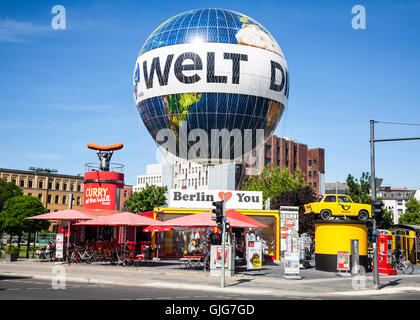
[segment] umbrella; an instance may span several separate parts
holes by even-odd
[[[95,216],[90,214],[79,210],[67,209],[65,210],[58,211],[54,212],[51,212],[26,218],[27,219],[52,220],[84,220],[93,219],[97,217]]]
[[[211,218],[215,217],[213,213],[209,212],[204,212],[195,214],[169,220],[162,222],[161,226],[184,227],[218,227],[217,223]],[[251,224],[231,217],[227,217],[227,221],[230,225],[232,227],[252,228],[256,228],[255,224]]]
[[[92,225],[113,226],[151,226],[160,225],[161,223],[160,221],[149,218],[142,216],[129,212],[120,212],[115,214],[99,217],[91,220],[78,223],[75,225]]]
[[[243,214],[233,209],[230,209],[226,211],[226,216],[229,217],[251,224],[255,225],[255,227],[266,228],[267,226],[250,217]]]
[[[159,232],[170,231],[174,228],[170,226],[163,226],[157,225],[159,226],[150,226],[144,229],[143,228],[143,232]]]

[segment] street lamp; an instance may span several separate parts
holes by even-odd
[[[420,126],[420,124],[407,123],[385,122],[370,120],[370,150],[371,172],[371,183],[372,197],[371,204],[372,208],[371,212],[375,214],[378,210],[378,204],[376,201],[376,189],[377,179],[375,179],[375,142],[403,141],[406,140],[420,140],[420,137],[399,138],[381,139],[374,139],[374,124],[377,123],[391,124],[402,125],[409,125]],[[378,266],[378,252],[377,248],[376,235],[378,234],[377,227],[377,222],[379,222],[379,217],[373,217],[373,247],[374,251],[373,264],[374,270],[373,274],[374,278],[374,287],[376,290],[380,289],[379,275]]]

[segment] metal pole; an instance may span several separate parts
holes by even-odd
[[[226,239],[225,235],[226,231],[226,225],[225,206],[225,199],[226,195],[224,192],[223,199],[223,206],[222,210],[223,214],[223,221],[222,226],[223,224],[222,231],[222,268],[221,283],[221,287],[224,288],[225,286],[225,243]]]
[[[376,200],[376,191],[375,168],[375,152],[374,141],[375,143],[374,134],[374,125],[375,121],[370,119],[370,147],[371,169],[371,190],[372,194],[371,205],[371,213],[374,209],[374,203]],[[376,239],[373,243],[374,256],[373,259],[373,275],[374,289],[379,291],[380,285],[379,275],[378,268],[378,257],[377,244]],[[377,228],[375,217],[373,220],[373,233],[375,233]]]

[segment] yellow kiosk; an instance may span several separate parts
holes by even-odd
[[[358,240],[359,248],[359,265],[367,268],[367,228],[364,222],[356,221],[328,220],[315,220],[315,269],[320,271],[337,272],[337,252],[342,251],[348,251],[350,255],[350,261],[352,260],[353,252],[351,252],[351,240]]]

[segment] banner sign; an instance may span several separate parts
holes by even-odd
[[[297,252],[285,252],[284,255],[284,272],[287,274],[299,274],[299,253]]]
[[[260,241],[247,241],[247,245],[246,246],[247,250],[246,254],[247,260],[247,268],[248,270],[261,269],[262,263],[262,242]]]
[[[63,252],[64,238],[64,234],[60,233],[57,233],[56,236],[55,246],[56,248],[55,255],[57,259],[59,259],[63,258]]]
[[[337,254],[337,270],[340,271],[349,271],[350,269],[350,255],[348,251],[338,251]]]
[[[208,92],[252,95],[265,98],[286,104],[286,94],[288,86],[288,74],[286,62],[282,56],[271,51],[250,46],[224,43],[204,43],[192,47],[190,43],[161,47],[141,54],[136,61],[134,84],[134,96],[136,104],[149,98],[181,93]]]
[[[104,183],[100,185],[86,183],[84,189],[84,208],[101,209],[115,209],[115,204],[116,192],[117,188],[115,184],[108,184]]]
[[[280,236],[281,238],[280,243],[280,251],[290,251],[297,252],[297,242],[299,223],[299,207],[280,207]]]
[[[223,200],[224,193],[226,197],[226,209],[239,209],[262,210],[263,206],[262,191],[247,191],[225,190],[205,190],[201,191],[193,190],[172,189],[169,193],[169,207],[178,208],[213,208],[212,202]]]

